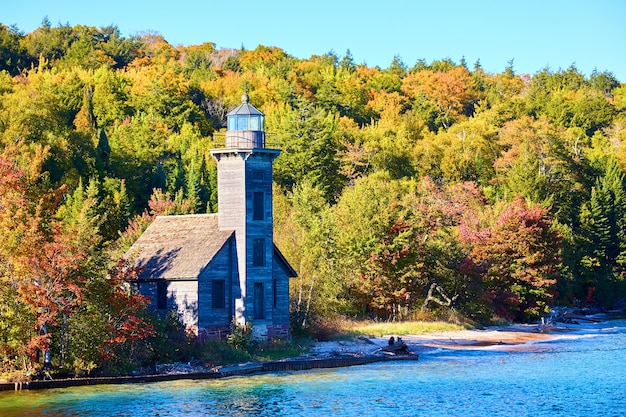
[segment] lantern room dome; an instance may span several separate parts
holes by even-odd
[[[241,104],[227,114],[227,123],[229,131],[245,131],[249,130],[254,131],[264,131],[264,114],[249,103],[250,99],[247,94],[243,94],[242,99],[242,104]]]

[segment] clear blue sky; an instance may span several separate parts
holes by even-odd
[[[428,63],[434,60],[448,58],[457,63],[464,57],[470,69],[479,58],[484,69],[491,73],[501,73],[512,59],[514,72],[533,74],[547,67],[554,71],[567,68],[573,64],[587,77],[594,69],[611,71],[621,82],[626,82],[626,0],[496,0],[482,1],[408,0],[404,1],[382,0],[315,0],[305,1],[283,0],[252,1],[246,0],[177,0],[158,1],[108,0],[100,1],[40,0],[3,0],[0,10],[0,23],[16,26],[26,34],[38,27],[46,15],[53,26],[68,23],[73,26],[80,24],[98,27],[116,25],[125,37],[146,31],[159,32],[172,45],[193,45],[212,41],[220,48],[255,48],[259,45],[276,46],[295,57],[304,58],[333,51],[341,57],[349,49],[356,62],[386,68],[397,54],[409,68],[422,58]]]

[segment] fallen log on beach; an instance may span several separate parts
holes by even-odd
[[[388,341],[388,346],[382,347],[380,351],[395,354],[408,354],[408,346],[400,337],[396,340],[392,337]]]
[[[543,329],[553,327],[557,325],[557,323],[578,325],[585,323],[598,323],[603,320],[589,316],[589,312],[582,311],[577,309],[560,308],[552,310],[550,316],[541,318],[540,328]]]

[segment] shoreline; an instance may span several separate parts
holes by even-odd
[[[206,371],[197,371],[143,375],[61,379],[49,380],[38,380],[22,382],[0,383],[0,391],[19,391],[64,388],[81,386],[110,384],[112,385],[161,382],[180,380],[198,380],[215,379],[272,372],[297,371],[315,369],[324,369],[363,365],[377,362],[392,361],[416,361],[420,357],[415,354],[408,354],[388,356],[383,354],[342,354],[319,357],[309,357],[305,355],[298,357],[272,361],[255,362],[207,368]]]
[[[435,332],[421,335],[406,335],[400,336],[409,349],[407,354],[389,354],[381,350],[389,344],[390,335],[368,338],[362,336],[347,340],[315,342],[308,353],[297,357],[271,361],[254,362],[172,372],[126,376],[79,378],[0,383],[0,391],[16,391],[61,388],[90,385],[144,383],[183,380],[215,379],[235,376],[274,372],[354,366],[384,361],[418,360],[420,356],[442,349],[459,350],[495,349],[506,352],[531,350],[534,343],[548,342],[555,339],[566,333],[591,330],[589,323],[603,322],[611,318],[605,317],[581,325],[577,322],[560,325],[523,324],[489,327],[485,329],[471,329]],[[589,319],[578,315],[575,319],[584,321]]]
[[[420,335],[405,335],[400,337],[408,346],[410,352],[414,354],[422,354],[439,349],[449,349],[453,350],[466,349],[482,349],[496,346],[503,350],[519,350],[525,346],[536,342],[549,341],[558,337],[560,332],[571,330],[562,328],[545,328],[540,325],[516,325],[491,327],[486,329],[472,329],[434,332]],[[371,354],[388,345],[388,340],[391,335],[386,335],[381,337],[367,338],[363,337],[351,340],[341,341],[317,342],[311,349],[310,355],[345,354]]]

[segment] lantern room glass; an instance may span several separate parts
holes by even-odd
[[[263,129],[264,117],[261,115],[232,115],[228,117],[228,130],[235,131],[244,131],[248,130],[255,131],[262,131]]]

